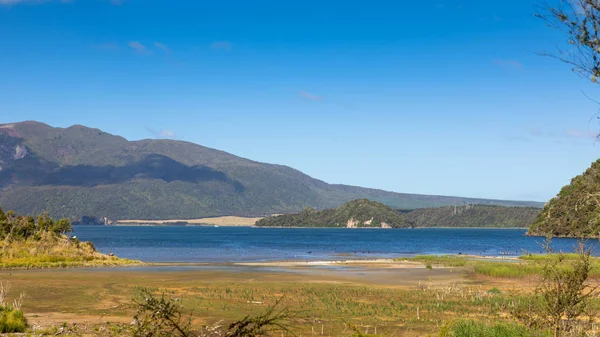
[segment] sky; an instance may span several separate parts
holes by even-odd
[[[600,125],[594,117],[599,107],[586,96],[600,100],[600,87],[573,73],[568,65],[538,53],[554,52],[566,39],[535,16],[535,0],[332,1],[230,0],[213,1],[179,0],[0,0],[0,124],[32,119],[62,128],[81,123],[130,139],[169,138],[197,143],[258,161],[288,165],[321,180],[399,192],[504,199],[546,201],[600,156],[600,146],[594,138]]]

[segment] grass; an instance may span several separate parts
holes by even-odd
[[[103,271],[70,270],[66,271],[14,271],[10,277],[16,292],[24,292],[36,301],[26,301],[24,305],[25,312],[46,317],[56,317],[56,326],[64,321],[71,322],[79,317],[97,317],[94,322],[113,322],[130,323],[134,313],[129,301],[137,286],[149,287],[156,293],[163,293],[172,298],[176,298],[188,313],[192,313],[198,323],[211,325],[222,320],[226,323],[239,320],[248,315],[260,313],[281,299],[281,306],[289,308],[298,318],[293,328],[297,335],[308,336],[314,335],[335,336],[349,336],[353,334],[353,325],[364,334],[374,334],[388,336],[436,336],[440,326],[459,317],[465,317],[480,321],[511,322],[507,315],[516,298],[522,304],[530,299],[526,293],[521,293],[520,286],[511,284],[517,291],[498,285],[499,289],[484,285],[437,284],[433,282],[416,283],[402,288],[384,285],[350,283],[338,278],[337,282],[327,275],[321,276],[312,274],[288,275],[284,273],[213,272],[209,271],[177,272]]]
[[[498,278],[519,279],[534,277],[541,275],[546,262],[558,259],[558,254],[532,254],[530,255],[524,255],[510,262],[485,259],[479,259],[471,257],[451,255],[437,255],[415,256],[416,257],[400,260],[408,260],[422,263],[427,266],[458,267],[467,267],[472,269],[475,274]],[[589,277],[596,278],[600,277],[600,258],[594,256],[591,260],[592,269]],[[577,258],[577,254],[564,254],[565,261],[573,260]]]
[[[481,322],[477,322],[473,320],[458,320],[445,325],[440,332],[439,337],[523,337],[549,337],[553,335],[546,331],[533,331],[524,326],[513,323],[500,323],[488,324]]]
[[[48,234],[40,238],[31,238],[24,240],[3,241],[0,250],[0,269],[27,268],[54,268],[77,267],[120,266],[137,265],[141,264],[141,262],[110,256],[97,252],[91,243],[72,240],[64,236],[56,236]]]

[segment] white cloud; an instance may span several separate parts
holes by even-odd
[[[119,49],[119,46],[115,43],[102,43],[100,44],[94,45],[94,47],[99,49],[106,50],[115,50]]]
[[[220,50],[231,51],[232,49],[232,43],[228,41],[215,41],[217,42],[213,42],[210,47],[214,50]]]
[[[22,4],[30,3],[31,4],[38,4],[52,2],[68,3],[72,3],[76,1],[74,0],[0,0],[0,6],[4,5],[8,6]],[[122,4],[122,0],[109,0],[112,4],[116,5],[120,5]]]
[[[523,64],[522,64],[518,61],[510,59],[497,59],[493,62],[497,65],[508,69],[515,70],[519,70],[523,69]]]
[[[38,3],[45,2],[42,0],[0,0],[0,5],[14,5],[24,3]]]
[[[305,91],[298,91],[298,94],[303,97],[310,100],[315,101],[322,101],[323,99],[321,96],[315,95]]]
[[[159,49],[160,49],[166,53],[166,54],[170,54],[171,52],[171,51],[168,47],[163,44],[159,42],[154,42],[154,46]]]
[[[593,139],[597,139],[599,135],[597,132],[595,132],[588,130],[568,129],[566,131],[565,129],[565,134],[567,137],[574,138],[582,138]]]
[[[177,137],[176,132],[175,134],[172,130],[164,129],[156,130],[152,128],[148,127],[145,129],[155,137],[161,139],[176,139]]]
[[[527,128],[526,130],[529,135],[533,137],[540,138],[567,139],[565,138],[576,139],[597,139],[600,134],[597,132],[589,130],[573,129],[566,129],[561,132],[542,131],[536,128]]]
[[[128,43],[129,47],[133,48],[134,50],[140,54],[151,54],[151,50],[150,52],[147,47],[141,43],[137,41],[132,41]]]
[[[160,138],[164,138],[173,139],[177,138],[177,136],[173,131],[164,129],[158,132],[158,137]]]

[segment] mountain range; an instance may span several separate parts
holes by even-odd
[[[66,128],[57,128],[35,121],[0,124],[0,207],[30,214],[48,211],[52,217],[65,217],[77,220],[84,216],[117,219],[188,219],[226,215],[255,216],[297,212],[307,207],[322,209],[337,207],[348,201],[363,198],[380,202],[397,209],[410,209],[453,205],[476,204],[541,207],[542,203],[532,202],[494,200],[398,193],[353,186],[329,184],[286,166],[258,162],[188,142],[174,140],[152,139],[133,141],[92,128],[76,125]]]

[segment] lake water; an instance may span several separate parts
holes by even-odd
[[[544,239],[524,236],[526,230],[518,229],[443,229],[438,228],[418,229],[354,229],[294,228],[209,227],[180,226],[166,227],[162,226],[146,227],[77,226],[74,232],[81,240],[93,242],[97,249],[105,253],[113,253],[117,256],[151,262],[235,262],[287,260],[340,259],[365,258],[380,258],[429,254],[434,254],[519,255],[525,250],[534,253],[543,252],[540,243]],[[553,241],[554,250],[572,251],[577,240],[560,238]]]

